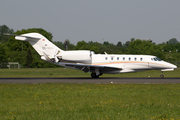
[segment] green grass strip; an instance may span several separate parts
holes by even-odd
[[[20,120],[75,120],[115,120],[125,120],[129,119],[142,120],[153,120],[151,119],[160,120],[166,119],[171,120],[176,119],[180,119],[180,84],[68,84],[64,83],[54,84],[49,83],[45,84],[0,84],[0,119],[3,120],[15,119]]]
[[[89,77],[91,76],[89,72],[87,73],[82,72],[82,71],[70,69],[60,68],[32,68],[28,69],[0,69],[0,78],[4,78],[23,77],[40,77],[49,78],[66,77]],[[104,74],[100,77],[159,77],[161,73],[161,71],[159,70],[152,70],[150,71],[146,71],[134,73],[130,73],[114,74]],[[164,76],[167,77],[180,77],[180,70],[179,68],[173,71],[168,71],[164,72]]]

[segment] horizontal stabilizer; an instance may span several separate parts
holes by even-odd
[[[15,36],[15,39],[20,40],[26,41],[24,40],[29,39],[38,40],[42,38],[33,37],[21,35],[17,35],[13,34],[4,33],[4,35]]]

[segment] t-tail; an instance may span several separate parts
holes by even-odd
[[[45,37],[42,35],[38,33],[26,33],[28,34],[16,35],[15,39],[23,41],[28,41],[32,46],[38,53],[41,57],[41,59],[52,63],[57,64],[64,62],[73,63],[84,63],[91,64],[92,60],[92,54],[95,54],[91,51],[87,50],[80,50],[64,51],[59,48],[51,42]]]
[[[18,35],[14,35],[16,36],[15,39],[23,41],[28,41],[32,46],[38,53],[41,57],[41,59],[42,59],[49,62],[53,63],[57,63],[59,60],[57,56],[62,52],[64,51],[62,50],[55,45],[51,42],[45,37],[42,35],[38,33],[28,33],[26,34]]]

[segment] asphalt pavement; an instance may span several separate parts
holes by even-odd
[[[102,78],[104,77],[95,79],[89,78],[81,78],[75,77],[73,78],[0,78],[0,83],[30,83],[34,84],[41,83],[87,83],[104,84],[109,84],[107,83],[116,84],[176,84],[180,83],[180,78],[162,78],[164,79],[158,78]]]

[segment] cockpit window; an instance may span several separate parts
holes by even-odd
[[[162,61],[160,58],[156,57],[156,58],[158,61]]]
[[[163,61],[159,58],[157,57],[152,59],[154,59],[154,61]]]

